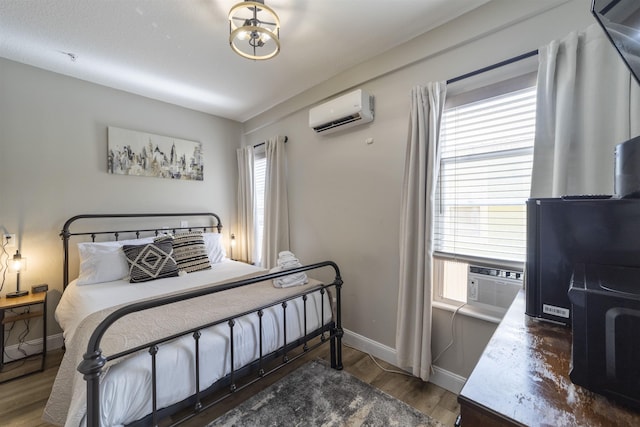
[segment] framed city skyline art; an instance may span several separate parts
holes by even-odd
[[[184,180],[203,180],[203,158],[201,142],[193,141],[114,127],[108,126],[108,173],[115,174],[142,176]]]

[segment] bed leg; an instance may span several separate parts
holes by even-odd
[[[342,356],[342,337],[344,333],[342,329],[336,328],[331,336],[330,342],[331,364],[332,369],[341,370],[343,369]]]
[[[337,265],[333,265],[336,272],[336,276],[334,282],[336,293],[336,297],[335,301],[336,307],[336,318],[335,329],[331,339],[332,366],[334,369],[341,370],[343,369],[342,356],[342,339],[344,332],[342,328],[341,315],[341,290],[343,283]]]

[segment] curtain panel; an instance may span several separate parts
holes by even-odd
[[[265,146],[266,160],[264,228],[261,265],[266,268],[276,267],[279,251],[290,250],[287,184],[286,180],[287,174],[285,144],[286,136],[277,136],[269,139]]]
[[[532,174],[531,197],[555,197],[580,194],[614,194],[614,150],[616,145],[640,134],[640,91],[638,85],[598,24],[594,24],[581,32],[574,32],[539,49],[539,64],[537,90],[536,128]]]
[[[254,263],[255,229],[255,206],[254,183],[254,153],[252,145],[237,149],[238,173],[237,203],[238,209],[236,241],[233,254],[234,259],[249,263]]]
[[[401,210],[399,259],[400,266],[396,338],[397,359],[399,367],[410,370],[414,375],[426,381],[429,379],[432,360],[431,346],[433,250],[433,225],[435,188],[439,168],[438,139],[446,92],[446,82],[433,82],[424,87],[417,86],[412,90],[402,195]]]

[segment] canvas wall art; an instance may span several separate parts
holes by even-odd
[[[185,180],[203,180],[203,158],[201,142],[192,141],[114,127],[108,127],[108,173],[117,174],[156,177]]]

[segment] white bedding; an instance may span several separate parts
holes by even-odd
[[[120,281],[80,286],[72,282],[66,289],[55,313],[57,320],[63,328],[68,355],[85,353],[86,344],[80,332],[76,333],[83,319],[93,313],[118,305],[212,283],[221,282],[265,270],[242,263],[227,260],[213,265],[212,269],[171,278],[136,284]],[[106,426],[123,425],[144,417],[151,412],[151,358],[145,351],[110,367],[101,380],[101,423]],[[161,346],[157,356],[158,370],[158,407],[162,408],[182,400],[195,392],[194,339],[189,335]],[[200,341],[200,389],[205,389],[219,379],[230,372],[229,326],[225,323],[203,331]],[[235,369],[239,368],[259,358],[259,317],[255,313],[236,320],[234,328]],[[263,354],[268,354],[284,344],[284,337],[281,324],[283,309],[278,305],[264,311],[263,319]],[[61,417],[59,404],[52,394],[44,415],[46,420],[55,424],[73,426],[84,423],[84,402],[71,401],[69,413],[65,420]],[[304,335],[304,312],[302,298],[298,298],[287,305],[287,343]],[[309,296],[307,303],[307,332],[320,327],[321,307],[321,297],[318,291]],[[265,281],[257,294],[270,295],[271,299],[291,294],[292,290],[276,289]],[[332,319],[331,305],[325,292],[323,325]],[[65,379],[57,378],[54,391],[61,390]],[[216,303],[224,298],[226,291],[216,294]],[[74,390],[71,394],[76,401],[78,395],[85,395],[79,390]],[[72,382],[74,388],[86,386],[76,380]],[[74,346],[82,346],[80,351],[69,351]],[[76,370],[75,375],[82,376]]]

